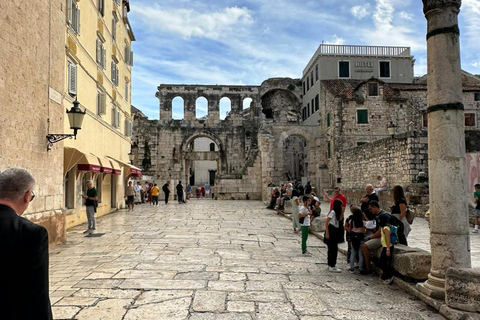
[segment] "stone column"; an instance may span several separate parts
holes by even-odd
[[[430,239],[432,259],[431,271],[426,282],[421,284],[417,284],[417,288],[424,293],[435,298],[445,298],[445,276],[447,268],[471,268],[471,261],[469,243],[469,226],[468,217],[464,120],[464,107],[462,103],[462,89],[460,59],[458,15],[462,0],[423,0],[424,12],[428,22],[427,41],[428,65],[427,109],[428,115],[429,172],[430,219]]]
[[[184,98],[185,105],[184,106],[184,120],[187,121],[195,121],[196,115],[195,113],[196,109],[196,97],[192,95],[187,96],[189,97]]]
[[[164,122],[168,122],[168,121],[172,120],[172,99],[168,99],[164,97],[164,96],[157,93],[156,97],[159,99],[159,119]]]

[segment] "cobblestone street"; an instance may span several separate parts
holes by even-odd
[[[273,319],[327,320],[332,319],[377,319],[434,320],[443,318],[420,301],[408,295],[394,285],[385,287],[377,277],[355,275],[344,272],[335,275],[326,271],[326,245],[311,235],[307,243],[312,257],[301,256],[301,235],[293,233],[290,221],[265,208],[263,203],[255,201],[220,201],[194,200],[185,205],[136,206],[133,212],[121,211],[97,220],[97,232],[106,234],[99,237],[83,237],[84,226],[69,229],[67,244],[55,247],[50,251],[51,297],[55,319],[149,320],[176,319],[204,320],[211,319]],[[339,254],[338,266],[345,270],[345,257]]]

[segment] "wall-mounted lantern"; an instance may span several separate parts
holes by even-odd
[[[70,129],[74,130],[73,134],[46,134],[47,142],[47,151],[51,150],[54,143],[61,141],[68,138],[72,139],[72,138],[76,139],[77,131],[81,129],[85,114],[86,114],[86,109],[82,109],[79,102],[75,99],[73,103],[73,107],[69,110],[67,108],[66,113],[67,113],[70,125]]]

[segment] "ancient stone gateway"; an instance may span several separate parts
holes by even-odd
[[[310,168],[315,156],[314,127],[303,126],[298,115],[301,108],[301,83],[298,79],[282,78],[273,78],[265,81],[259,86],[187,85],[159,85],[156,95],[160,102],[160,120],[149,120],[138,111],[135,116],[133,141],[138,148],[137,156],[134,163],[144,169],[145,175],[150,175],[159,184],[172,180],[189,183],[195,173],[195,163],[199,161],[216,162],[215,177],[218,199],[261,199],[266,185],[270,182],[278,184],[287,180],[316,174]],[[210,143],[210,148],[198,148],[197,142],[200,138]],[[229,110],[221,110],[226,97],[230,103]],[[205,101],[203,111],[199,106],[199,99]],[[179,119],[182,110],[184,116]]]

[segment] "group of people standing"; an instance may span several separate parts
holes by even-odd
[[[391,208],[389,213],[380,208],[378,193],[385,190],[385,186],[375,188],[368,183],[365,187],[365,195],[358,204],[351,204],[350,209],[351,213],[345,220],[345,214],[347,203],[347,199],[339,187],[335,187],[331,197],[325,192],[322,197],[331,204],[325,222],[325,229],[324,240],[328,248],[328,271],[338,273],[342,271],[337,265],[338,244],[347,240],[349,246],[347,255],[348,271],[354,273],[357,269],[360,274],[364,275],[372,273],[370,265],[370,252],[382,248],[379,265],[383,272],[381,278],[384,283],[389,284],[393,281],[393,271],[390,266],[395,243],[407,245],[407,238],[411,230],[407,217],[408,206],[403,187],[399,185],[394,186],[392,190],[394,204]],[[295,233],[301,227],[302,235],[302,255],[310,255],[307,249],[307,243],[309,228],[313,220],[320,215],[320,201],[314,193],[310,192],[299,197],[292,184],[287,184],[282,197],[279,190],[273,190],[270,205],[266,208],[272,208],[277,202],[280,209],[285,201],[292,197],[293,228]],[[383,178],[379,177],[379,181]]]

